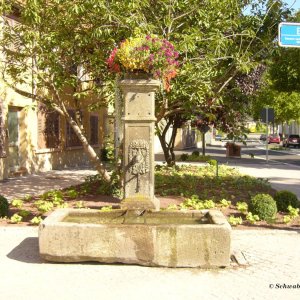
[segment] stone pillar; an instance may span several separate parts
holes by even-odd
[[[135,76],[130,77],[128,76],[120,83],[124,96],[124,114],[123,118],[124,124],[123,147],[123,163],[124,185],[124,198],[121,204],[122,208],[133,209],[146,209],[159,210],[159,201],[154,196],[154,148],[155,112],[155,90],[159,87],[160,82],[145,76],[140,78]]]

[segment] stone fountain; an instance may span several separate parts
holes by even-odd
[[[161,82],[146,77],[142,78],[128,77],[120,83],[125,98],[124,118],[124,140],[123,144],[124,166],[124,198],[121,203],[121,209],[105,212],[96,210],[76,209],[60,209],[55,211],[40,224],[39,231],[39,245],[41,257],[49,261],[64,262],[95,261],[107,263],[117,263],[136,264],[148,266],[183,267],[224,267],[229,265],[231,250],[231,227],[221,212],[216,210],[204,211],[159,211],[159,201],[154,195],[154,126],[155,120],[154,101],[155,91]]]

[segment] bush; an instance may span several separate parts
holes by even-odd
[[[198,151],[193,151],[192,154],[194,156],[200,156],[200,152]]]
[[[181,161],[187,161],[187,160],[189,157],[189,155],[184,153],[184,154],[181,155],[180,158]]]
[[[273,199],[271,195],[267,194],[258,194],[251,198],[249,205],[249,211],[253,214],[258,215],[258,217],[262,220],[270,220],[274,218],[277,212],[277,208],[275,200]]]
[[[4,196],[0,195],[0,217],[4,217],[8,215],[8,211],[9,205],[8,201]]]
[[[299,207],[299,202],[296,195],[295,194],[291,192],[286,190],[281,190],[283,191],[279,191],[275,194],[274,199],[276,202],[278,210],[284,212],[288,212],[288,206],[291,206],[295,208]]]
[[[207,161],[208,164],[212,166],[217,166],[218,162],[218,161],[214,159],[211,159]]]

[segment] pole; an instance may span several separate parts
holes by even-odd
[[[205,156],[205,134],[206,133],[202,132],[202,155]]]
[[[268,115],[268,107],[266,107],[266,162],[268,165],[268,159],[269,161],[268,156],[268,122],[269,124]]]

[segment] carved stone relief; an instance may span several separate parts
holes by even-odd
[[[141,139],[132,140],[129,146],[129,167],[130,165],[129,171],[132,175],[136,175],[137,179],[137,184],[136,191],[139,192],[140,188],[140,180],[139,176],[145,174],[149,172],[149,143],[145,140]]]

